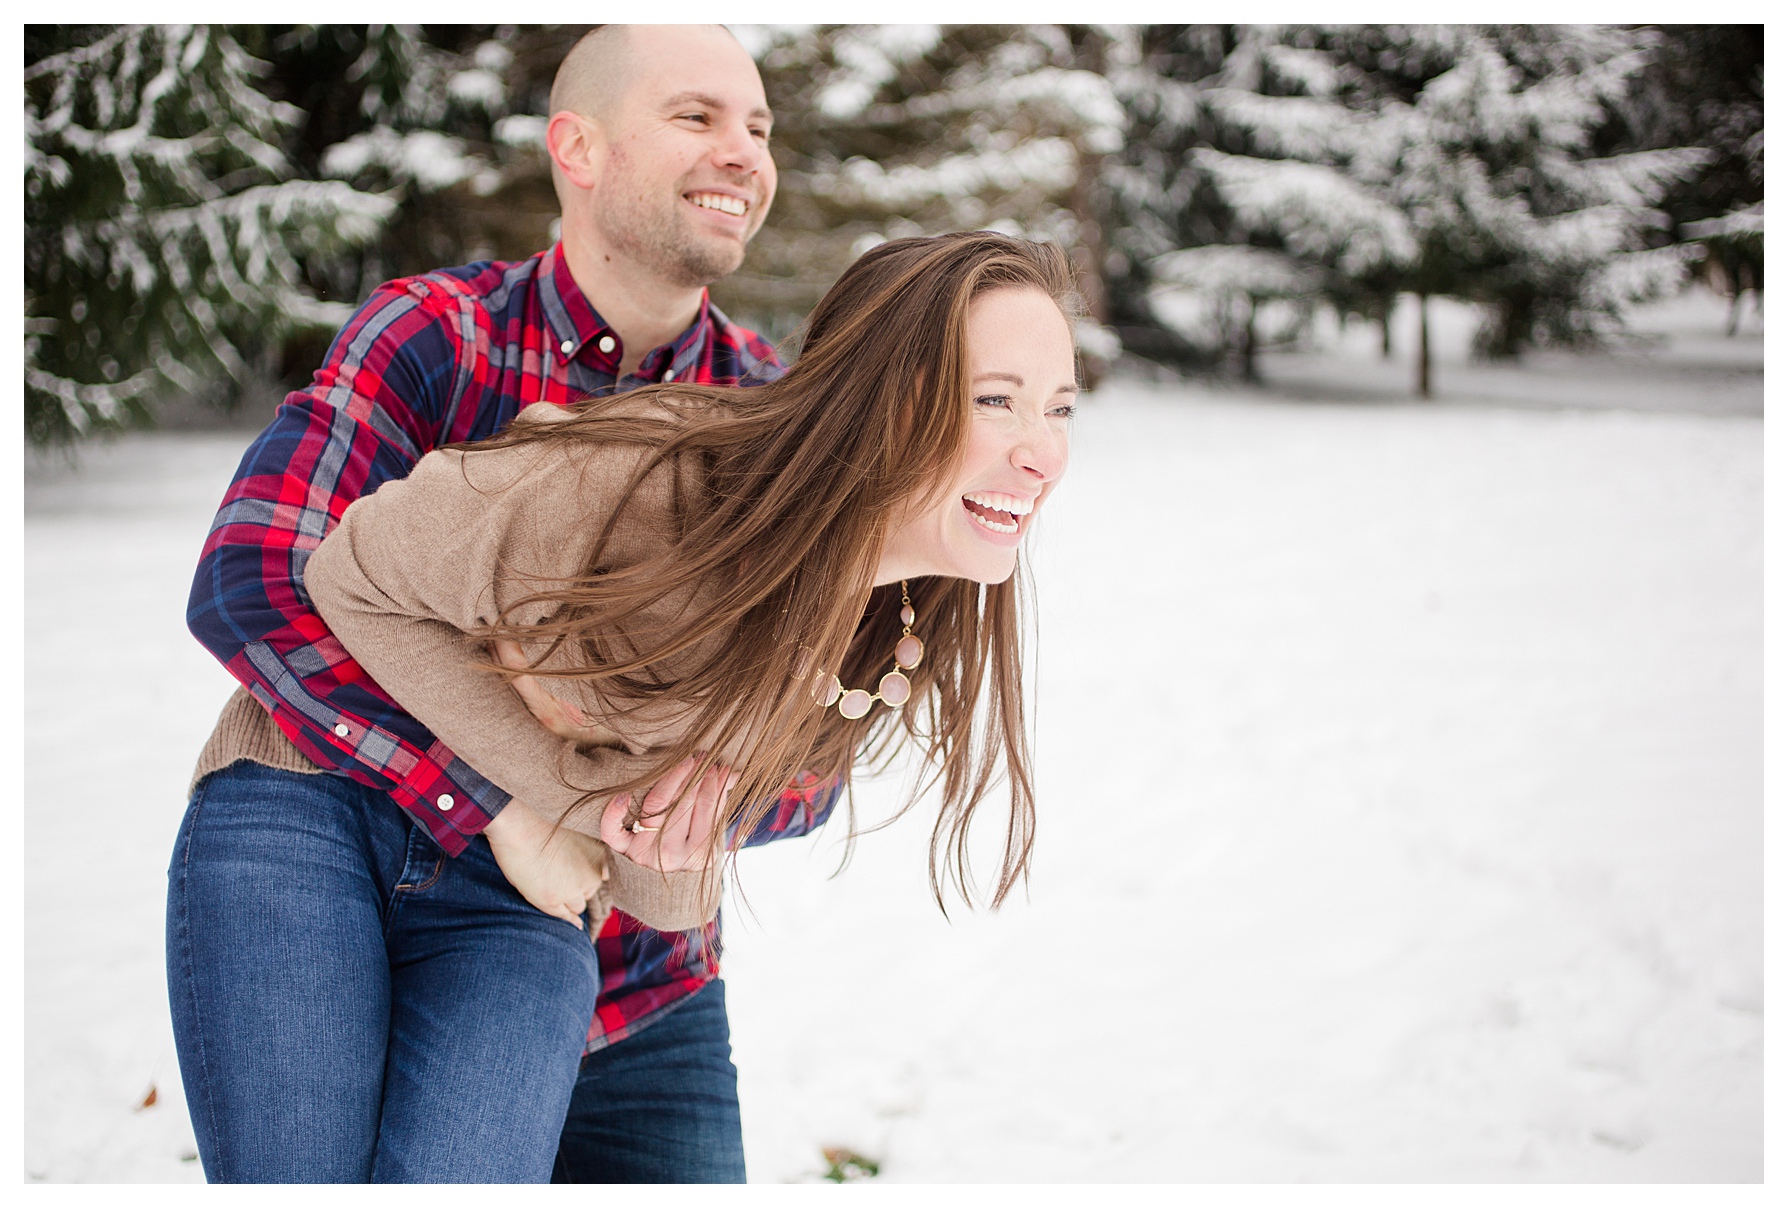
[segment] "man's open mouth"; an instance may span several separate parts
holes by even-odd
[[[696,206],[722,212],[734,216],[743,216],[749,207],[747,202],[742,199],[724,194],[705,192],[695,192],[685,195],[686,199]]]

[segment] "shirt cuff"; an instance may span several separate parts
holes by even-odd
[[[511,799],[511,795],[498,788],[456,758],[445,767],[431,763],[418,766],[392,793],[394,799],[417,819],[449,855],[457,856],[466,848],[469,837],[479,834]]]

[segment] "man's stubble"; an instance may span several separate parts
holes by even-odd
[[[596,212],[609,242],[638,264],[676,286],[691,288],[705,287],[735,271],[743,261],[744,245],[718,236],[703,237],[693,228],[693,216],[684,213],[683,193],[691,187],[689,182],[680,182],[668,204],[628,181],[628,158],[616,148],[610,152],[603,180],[616,182],[618,187],[603,190],[596,200]]]

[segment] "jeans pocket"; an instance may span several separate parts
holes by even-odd
[[[419,894],[426,893],[438,883],[446,869],[447,855],[427,837],[420,826],[411,822],[408,828],[403,865],[395,882],[391,885],[386,898],[387,903],[385,925],[388,934],[403,903]]]

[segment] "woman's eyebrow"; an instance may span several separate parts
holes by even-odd
[[[1024,385],[1024,380],[1020,375],[1003,371],[988,371],[978,375],[972,380],[977,383],[988,380],[998,380],[1010,382],[1015,386],[1022,389]],[[1081,391],[1077,383],[1069,383],[1058,387],[1054,393],[1058,394],[1065,393],[1077,394]]]

